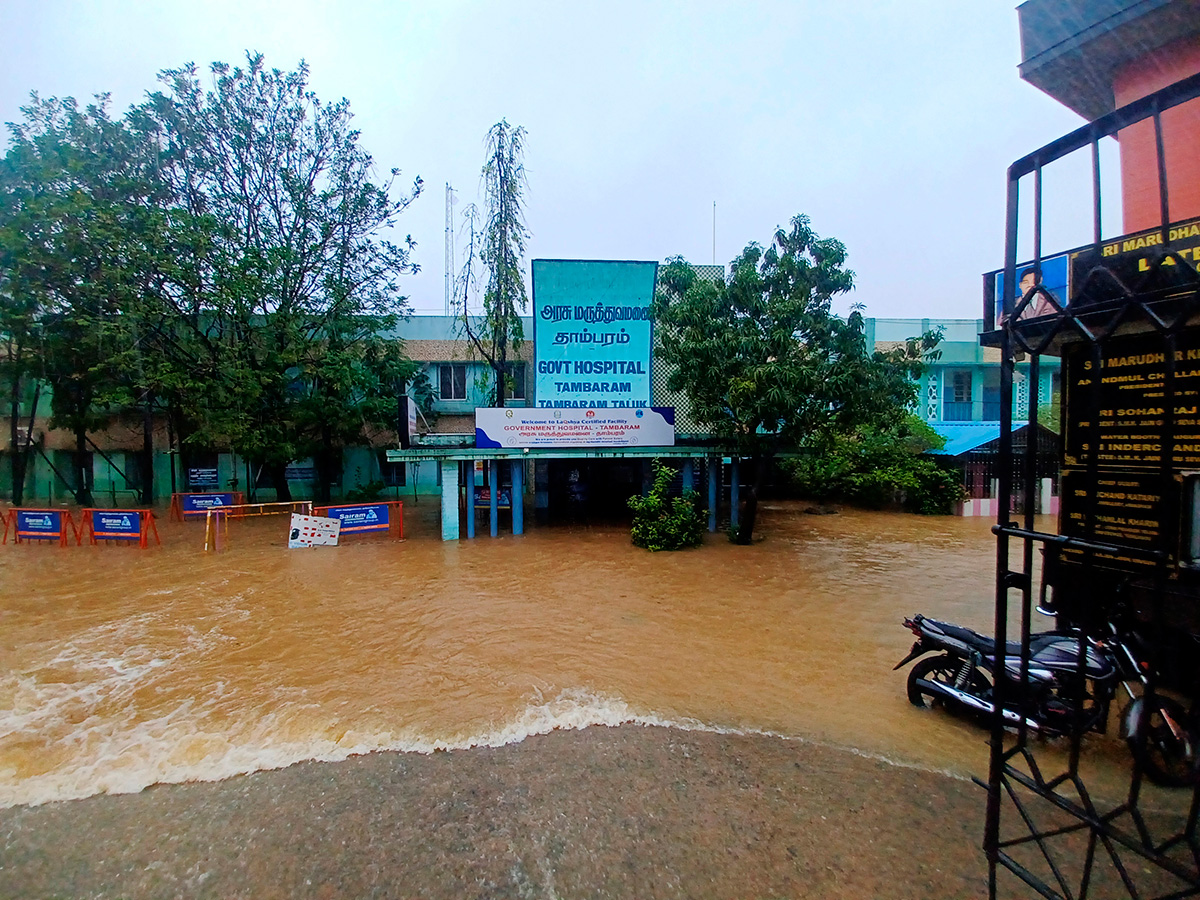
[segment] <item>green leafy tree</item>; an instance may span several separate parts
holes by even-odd
[[[269,474],[280,499],[291,499],[284,469],[291,460],[314,456],[320,474],[319,497],[326,500],[338,449],[361,438],[365,427],[395,422],[395,400],[414,369],[390,331],[407,308],[396,278],[416,268],[411,261],[412,238],[396,243],[384,237],[422,188],[418,177],[407,192],[392,195],[397,169],[383,185],[372,181],[373,159],[359,144],[347,100],[324,104],[309,88],[306,64],[290,72],[266,68],[262,55],[249,55],[245,68],[213,63],[211,84],[206,91],[193,64],[161,74],[166,90],[153,94],[139,112],[141,122],[162,148],[163,174],[180,209],[180,242],[195,245],[194,259],[177,273],[165,318],[179,327],[172,379],[193,444],[228,445]],[[196,373],[201,373],[206,389],[197,392]]]
[[[521,266],[528,234],[524,220],[524,192],[527,185],[523,161],[526,130],[502,120],[490,129],[487,136],[487,160],[482,170],[485,210],[481,228],[478,209],[472,204],[465,212],[469,235],[466,259],[460,281],[463,296],[462,323],[470,344],[490,369],[493,406],[502,407],[513,390],[513,359],[524,339],[521,317],[528,304]],[[469,313],[467,299],[476,288],[480,268],[486,273],[482,320],[477,322]]]
[[[13,502],[19,506],[22,502],[42,382],[41,327],[42,293],[15,271],[24,261],[23,247],[30,226],[32,199],[25,189],[26,177],[23,170],[28,161],[10,150],[0,162],[0,342],[0,384],[4,387],[9,420],[9,454]],[[22,404],[28,404],[26,416],[22,417]]]
[[[818,238],[805,216],[796,216],[788,229],[779,229],[766,249],[752,242],[732,263],[728,280],[721,284],[698,278],[693,268],[681,259],[671,260],[660,276],[662,288],[654,304],[660,357],[672,366],[669,388],[686,393],[695,416],[738,455],[751,461],[752,471],[745,509],[735,540],[750,543],[756,522],[757,504],[768,465],[780,451],[818,445],[834,436],[902,416],[917,394],[914,378],[922,369],[920,355],[873,353],[867,349],[862,315],[857,309],[844,319],[831,313],[831,299],[852,289],[853,273],[845,268],[846,249],[838,240]]]
[[[10,421],[14,423],[20,382],[31,375],[31,342],[36,328],[37,376],[52,388],[51,425],[73,432],[77,449],[71,486],[79,503],[91,504],[86,432],[104,426],[112,414],[132,403],[135,381],[123,367],[127,320],[122,311],[132,308],[153,282],[162,218],[157,208],[163,197],[153,173],[153,154],[119,121],[109,118],[105,96],[81,110],[73,100],[42,100],[35,95],[23,110],[24,120],[10,126],[11,141],[0,170],[0,243],[8,303],[3,324],[9,345]],[[21,496],[28,445],[20,452],[15,427],[12,434],[14,498]]]

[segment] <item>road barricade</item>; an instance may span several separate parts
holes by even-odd
[[[87,534],[90,545],[95,545],[100,541],[136,542],[140,548],[147,548],[149,536],[152,532],[156,542],[161,545],[153,511],[147,508],[141,509],[101,509],[89,508],[82,511],[77,542],[82,544],[83,534]]]
[[[336,519],[341,522],[340,536],[344,537],[348,535],[370,533],[390,532],[395,525],[398,529],[399,538],[403,539],[403,501],[396,500],[367,503],[344,504],[316,507],[313,511],[313,515]]]
[[[229,547],[229,520],[285,514],[312,514],[312,500],[275,502],[224,504],[213,504],[203,511],[205,518],[205,551],[219,551]]]
[[[7,543],[11,531],[16,545],[24,541],[55,541],[61,546],[68,546],[70,537],[77,537],[71,511],[64,509],[12,508],[4,515],[4,532],[3,543]]]
[[[243,504],[243,492],[197,492],[172,494],[170,509],[170,519],[177,521],[204,517],[210,509],[226,507]]]

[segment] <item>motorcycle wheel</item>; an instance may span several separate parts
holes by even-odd
[[[1187,715],[1184,705],[1169,697],[1156,695],[1150,704],[1141,699],[1135,700],[1126,713],[1126,727],[1127,741],[1135,758],[1150,781],[1164,787],[1184,787],[1197,784],[1197,761],[1195,744],[1186,727]],[[1180,734],[1168,724],[1164,714],[1174,722]]]
[[[921,709],[941,701],[941,698],[926,694],[917,683],[920,680],[931,681],[953,686],[963,661],[945,654],[937,656],[927,657],[917,662],[910,671],[907,683],[907,695],[911,704]],[[990,690],[990,684],[977,669],[972,669],[966,687],[970,692],[981,694]]]

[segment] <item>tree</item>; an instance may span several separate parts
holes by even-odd
[[[26,230],[22,220],[26,214],[24,198],[18,199],[21,193],[18,162],[10,151],[0,163],[0,340],[4,341],[0,354],[0,383],[6,387],[10,431],[9,436],[12,494],[14,505],[21,506],[41,387],[40,321],[41,301],[39,292],[31,289],[13,273],[20,257],[20,247]],[[28,404],[27,424],[22,435],[21,414],[23,402]]]
[[[490,128],[487,137],[487,160],[482,170],[486,215],[481,232],[478,227],[478,211],[472,204],[466,211],[469,234],[466,260],[460,281],[463,293],[463,325],[469,341],[491,370],[493,406],[503,407],[512,387],[513,374],[510,359],[519,349],[524,337],[521,316],[528,304],[521,267],[528,235],[523,216],[523,193],[527,184],[523,162],[525,130],[502,121]],[[466,299],[475,286],[476,260],[486,272],[487,280],[483,298],[483,320],[480,327],[473,324]]]
[[[71,98],[42,100],[35,94],[23,111],[25,121],[11,125],[11,144],[0,167],[0,259],[7,294],[2,326],[7,340],[14,499],[20,503],[39,388],[35,388],[24,448],[18,446],[17,401],[32,373],[51,387],[51,425],[72,431],[76,444],[72,488],[79,504],[91,504],[86,432],[104,425],[112,413],[129,402],[130,380],[122,377],[122,311],[147,289],[162,218],[156,208],[162,197],[151,170],[153,157],[121,122],[110,119],[105,95],[81,110]]]
[[[161,74],[166,90],[152,95],[137,115],[162,149],[163,174],[181,211],[181,238],[197,245],[194,260],[179,270],[176,290],[167,296],[166,318],[180,326],[171,344],[187,349],[176,360],[175,379],[192,443],[226,444],[269,473],[280,499],[291,499],[284,469],[290,461],[314,455],[320,475],[318,497],[327,499],[335,451],[375,423],[386,405],[388,423],[394,422],[395,397],[414,367],[388,332],[407,310],[396,277],[417,268],[411,261],[412,237],[395,244],[384,237],[422,188],[418,177],[407,194],[391,195],[397,169],[383,185],[372,182],[373,159],[359,144],[346,99],[326,105],[308,87],[308,66],[289,72],[266,68],[262,55],[248,55],[246,68],[213,63],[211,88],[204,90],[194,64]],[[197,367],[210,385],[201,392],[191,380]]]
[[[820,500],[840,499],[875,508],[901,503],[908,511],[923,514],[949,514],[954,503],[964,498],[962,475],[944,457],[928,455],[925,451],[944,447],[945,439],[920,418],[912,413],[890,422],[865,425],[850,434],[838,435],[798,457],[780,462],[792,482],[805,496]]]
[[[936,336],[926,335],[911,352],[871,353],[867,349],[862,314],[857,309],[844,319],[831,313],[831,299],[852,289],[853,273],[845,268],[846,249],[838,240],[818,238],[805,216],[795,216],[789,229],[778,229],[769,248],[752,243],[733,261],[727,282],[714,283],[697,277],[693,268],[681,259],[671,260],[660,276],[661,289],[654,306],[660,357],[673,367],[668,386],[687,395],[696,417],[739,456],[751,460],[752,470],[744,515],[733,539],[742,544],[752,541],[759,496],[768,465],[780,451],[815,445],[868,424],[885,422],[903,415],[916,396],[915,376],[922,370],[921,352],[936,343]]]

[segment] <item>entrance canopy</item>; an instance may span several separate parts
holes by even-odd
[[[443,540],[457,540],[460,535],[460,489],[465,486],[467,501],[467,538],[475,537],[475,462],[484,463],[491,535],[497,536],[499,509],[505,505],[501,500],[501,465],[509,465],[511,511],[513,534],[523,533],[523,498],[526,461],[628,459],[647,460],[658,458],[683,460],[682,472],[685,489],[693,487],[696,463],[708,461],[709,529],[715,531],[718,483],[718,471],[722,462],[729,461],[734,469],[731,485],[731,515],[736,524],[738,458],[727,458],[720,448],[700,446],[668,446],[595,448],[577,447],[487,448],[468,446],[430,447],[386,451],[388,463],[436,461],[441,469],[441,527]],[[466,477],[466,485],[460,485],[460,476]]]

